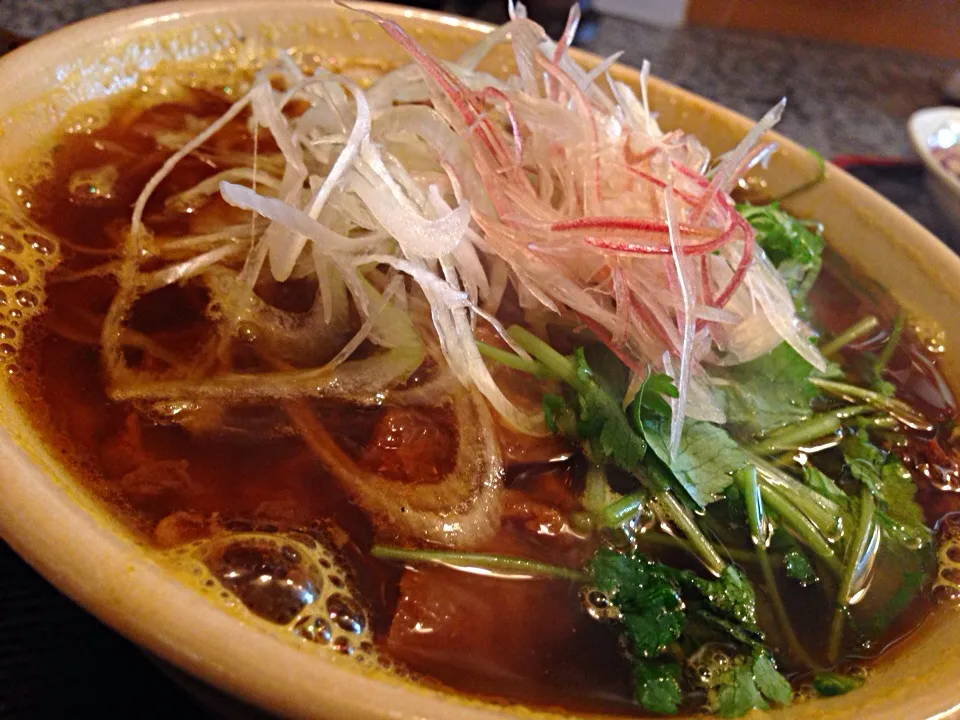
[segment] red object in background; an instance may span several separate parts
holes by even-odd
[[[919,166],[919,160],[913,158],[893,157],[850,154],[842,154],[830,158],[830,162],[842,168],[846,168],[860,166],[883,167],[912,167]]]

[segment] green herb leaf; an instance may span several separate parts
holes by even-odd
[[[717,580],[707,580],[692,574],[683,574],[682,581],[698,590],[706,606],[712,610],[754,630],[758,629],[756,614],[756,597],[753,589],[749,582],[739,569],[729,564]]]
[[[782,343],[769,353],[749,362],[733,366],[715,374],[724,381],[718,388],[729,422],[739,426],[745,433],[756,434],[769,431],[778,427],[805,419],[811,415],[810,403],[818,391],[808,380],[815,369],[786,343]]]
[[[578,349],[573,360],[559,353],[545,342],[520,326],[511,326],[508,331],[513,338],[548,370],[566,383],[577,395],[577,418],[575,436],[584,441],[597,465],[609,459],[628,472],[633,471],[646,451],[646,445],[641,435],[633,431],[621,407],[621,403],[603,386],[613,381],[596,376],[588,362],[583,348]],[[573,435],[566,426],[564,405],[554,397],[544,402],[545,420],[552,429]]]
[[[832,697],[845,694],[862,686],[865,681],[863,677],[826,672],[817,674],[814,679],[813,685],[818,694],[825,697]]]
[[[879,565],[898,568],[899,573],[889,577],[877,575],[868,593],[852,610],[851,618],[862,632],[872,636],[879,636],[920,591],[934,563],[934,548],[931,532],[925,525],[922,509],[915,500],[916,486],[911,476],[897,456],[872,445],[865,430],[861,429],[857,434],[846,437],[840,445],[850,473],[873,497],[877,505],[876,519],[880,529],[880,546],[876,561]]]
[[[777,669],[771,658],[765,653],[758,653],[753,666],[755,681],[763,696],[771,701],[781,705],[787,705],[791,703],[793,692],[789,682]]]
[[[642,437],[633,431],[618,401],[598,384],[581,347],[576,353],[576,372],[578,380],[578,398],[579,408],[576,434],[588,444],[596,462],[609,458],[628,473],[634,469],[646,452],[646,445]]]
[[[850,508],[851,499],[834,481],[823,473],[808,461],[803,467],[804,478],[807,485],[820,494],[832,500],[845,508]]]
[[[852,475],[866,487],[875,498],[886,516],[896,524],[901,524],[908,532],[915,531],[915,537],[922,538],[928,534],[923,526],[923,510],[915,500],[916,486],[910,473],[894,453],[882,451],[870,442],[866,431],[861,430],[855,435],[845,438],[840,446]]]
[[[600,342],[585,346],[582,350],[583,357],[590,370],[590,379],[596,383],[617,401],[622,401],[630,381],[630,371],[616,355],[616,354]]]
[[[788,577],[798,581],[800,585],[805,587],[817,582],[818,578],[807,556],[798,548],[793,548],[785,553],[783,560],[784,568]]]
[[[756,601],[753,589],[740,571],[729,565],[718,579],[705,579],[688,570],[680,570],[649,560],[640,554],[628,555],[601,548],[593,557],[590,568],[595,587],[606,594],[610,602],[617,608],[634,666],[634,684],[637,701],[650,711],[661,713],[674,713],[682,702],[684,684],[678,663],[708,642],[723,648],[737,648],[732,658],[723,649],[717,656],[725,662],[707,657],[708,675],[715,679],[710,692],[714,710],[730,717],[739,716],[754,707],[765,707],[768,701],[783,704],[790,702],[790,685],[778,672],[765,646],[756,619]]]
[[[563,397],[552,394],[545,394],[542,401],[544,413],[545,423],[550,431],[555,434],[559,434],[566,437],[576,437],[576,418]]]
[[[760,206],[748,204],[737,205],[737,209],[754,228],[757,242],[783,277],[794,298],[798,308],[802,306],[822,267],[822,256],[825,244],[817,226],[798,220],[781,209],[777,202]]]
[[[935,567],[936,554],[930,531],[923,525],[894,522],[885,512],[877,510],[876,516],[880,531],[880,546],[876,561],[877,566],[897,568],[897,573],[875,575],[869,591],[857,605],[852,608],[852,618],[861,632],[872,637],[879,637],[922,590],[925,582]]]
[[[669,375],[661,373],[649,373],[642,383],[634,404],[635,412],[647,411],[668,420],[673,412],[666,398],[679,398],[679,392]]]
[[[716,500],[733,482],[732,473],[751,462],[749,458],[735,441],[720,427],[707,422],[690,420],[685,422],[677,454],[671,459],[669,449],[669,424],[665,418],[645,416],[642,420],[644,437],[651,450],[669,469],[697,505],[705,507]]]
[[[682,693],[680,685],[681,669],[677,662],[667,661],[643,661],[635,664],[633,672],[634,693],[637,701],[648,711],[663,714],[676,714],[682,699]]]
[[[651,562],[642,556],[632,557],[602,548],[595,555],[591,564],[591,572],[597,587],[608,594],[609,598],[620,610],[625,633],[630,642],[632,654],[637,657],[648,658],[662,654],[667,647],[678,639],[683,626],[684,610],[679,588],[673,576],[674,571],[666,566]]]
[[[698,631],[702,636],[705,631],[713,634],[714,639],[724,642],[735,641],[740,644],[755,649],[762,649],[764,645],[764,637],[759,628],[741,624],[703,608],[692,608],[688,622],[691,626],[692,631]]]
[[[735,527],[742,527],[746,528],[748,524],[744,494],[739,483],[734,482],[724,491],[725,511],[729,519],[729,523]]]
[[[683,625],[684,613],[679,594],[673,586],[658,579],[647,584],[644,591],[631,596],[629,600],[621,596],[617,602],[623,614],[622,623],[635,655],[642,657],[654,657],[663,653],[669,645],[679,638]]]
[[[724,677],[717,689],[715,696],[711,702],[711,710],[721,717],[730,718],[740,717],[753,709],[767,709],[768,705],[757,686],[752,665],[748,662],[737,662],[726,672]]]
[[[792,700],[792,689],[788,681],[779,672],[770,656],[764,650],[755,650],[752,654],[738,656],[729,663],[728,669],[721,673],[708,694],[708,706],[711,711],[722,717],[740,717],[754,709],[767,709],[770,701],[779,705],[789,705]]]
[[[752,587],[744,575],[736,567],[728,566],[718,579],[705,579],[688,570],[679,570],[660,563],[652,562],[639,553],[633,557],[601,547],[592,558],[590,569],[597,588],[608,594],[611,600],[621,611],[626,622],[628,615],[642,615],[645,622],[664,626],[662,632],[641,633],[643,655],[650,655],[649,647],[665,647],[680,636],[673,614],[682,618],[684,609],[706,612],[712,615],[710,622],[724,629],[731,627],[727,623],[744,628],[749,634],[746,643],[752,645],[762,637],[756,620],[756,598]],[[663,636],[656,642],[647,642],[647,638],[654,635]],[[725,620],[718,624],[713,619]],[[745,637],[738,634],[735,639]]]

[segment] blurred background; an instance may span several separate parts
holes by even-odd
[[[605,57],[622,50],[621,62],[638,67],[645,57],[652,62],[654,74],[757,119],[783,96],[788,98],[787,112],[778,130],[839,163],[899,205],[957,250],[960,242],[923,186],[923,171],[907,140],[906,121],[916,109],[960,101],[960,0],[582,0],[583,18],[575,44]],[[252,717],[234,705],[215,710],[195,698],[204,689],[174,681],[139,650],[72,605],[0,542],[0,718],[122,717],[167,718]],[[0,0],[0,54],[31,38],[92,15],[137,4],[146,0]],[[506,0],[409,0],[408,4],[500,22],[506,19]],[[528,13],[556,37],[564,28],[570,0],[527,0]]]
[[[583,11],[666,27],[688,26],[715,27],[911,51],[945,58],[960,59],[960,0],[587,0],[586,0],[580,3]],[[112,9],[138,4],[138,0],[1,0],[0,5],[0,23],[6,30],[27,36],[50,30],[62,24]],[[506,17],[506,0],[411,0],[407,5],[452,12],[496,21]],[[550,30],[560,31],[570,3],[565,0],[529,0],[526,4],[531,16]]]
[[[780,131],[830,157],[863,156],[891,158],[913,158],[905,129],[906,118],[917,109],[949,102],[951,95],[960,95],[960,0],[582,0],[583,20],[574,43],[603,57],[622,50],[622,61],[638,67],[644,58],[651,60],[653,73],[757,119],[785,94],[790,102]],[[10,45],[85,17],[153,0],[0,0],[0,42]],[[507,20],[507,0],[408,0],[407,4],[474,17],[496,23]],[[528,13],[555,37],[563,31],[571,0],[527,0]]]

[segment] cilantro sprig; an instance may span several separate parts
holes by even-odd
[[[705,636],[733,649],[710,675],[709,693],[711,709],[724,717],[739,717],[754,708],[766,709],[770,702],[784,706],[791,702],[792,690],[763,644],[763,635],[756,620],[756,599],[752,589],[739,570],[729,565],[717,579],[704,579],[687,570],[681,570],[650,560],[639,553],[627,554],[600,548],[589,565],[594,586],[605,594],[617,609],[633,666],[634,693],[638,702],[649,711],[664,714],[675,714],[695,682],[684,668],[696,664]]]
[[[549,429],[579,438],[585,441],[595,459],[599,461],[610,459],[627,472],[632,471],[640,461],[647,449],[644,439],[633,432],[618,401],[602,387],[587,362],[583,348],[577,350],[574,358],[569,358],[559,353],[544,341],[520,326],[512,326],[509,330],[510,335],[542,364],[576,392],[576,409],[571,408],[561,396],[547,395],[544,401],[545,418]]]
[[[544,397],[544,418],[550,430],[580,444],[590,464],[582,507],[573,519],[578,532],[595,532],[620,549],[640,512],[652,513],[670,532],[653,529],[634,538],[641,548],[683,548],[700,558],[710,578],[659,563],[636,552],[601,548],[586,566],[587,584],[604,591],[618,611],[620,627],[631,655],[635,700],[652,713],[678,713],[693,696],[691,669],[717,644],[724,648],[707,684],[696,685],[699,700],[717,715],[735,717],[753,709],[789,703],[792,694],[757,623],[753,588],[731,559],[756,571],[788,658],[816,672],[824,695],[854,689],[857,680],[824,673],[850,629],[866,637],[881,628],[909,602],[924,581],[930,538],[914,496],[913,480],[895,455],[872,444],[869,435],[895,423],[926,429],[926,420],[905,403],[873,389],[855,386],[836,364],[819,374],[787,344],[750,363],[716,373],[731,427],[686,419],[677,453],[668,452],[672,399],[679,395],[670,376],[654,372],[633,380],[611,353],[593,345],[565,355],[523,328],[513,327],[509,334],[533,359],[487,357],[541,377],[560,378],[563,392]],[[777,583],[793,582],[792,588],[819,586],[838,607],[824,650],[812,657],[794,631]],[[874,588],[862,599],[862,571],[878,553],[894,554],[905,569],[903,582],[891,591]],[[832,456],[842,458],[839,474],[830,477],[809,461],[790,472],[791,455],[782,455],[826,436],[841,444]],[[834,338],[838,347],[874,323]],[[736,530],[718,526],[718,518],[730,518]],[[627,385],[637,390],[628,403],[623,400]],[[752,538],[752,551],[743,548],[744,537]]]
[[[684,475],[684,481],[678,481],[679,467],[664,459],[667,455],[662,432],[648,434],[635,418],[648,415],[661,419],[670,408],[666,397],[677,397],[677,390],[668,376],[653,373],[648,375],[625,414],[621,399],[613,395],[590,367],[583,349],[578,349],[572,358],[562,355],[548,344],[522,327],[513,326],[508,330],[514,341],[574,391],[574,398],[570,401],[559,395],[547,395],[544,399],[545,420],[548,428],[580,443],[594,464],[611,463],[634,476],[651,495],[664,516],[675,525],[710,572],[719,575],[727,564],[698,526],[691,512],[677,496],[676,490],[683,490],[702,500],[708,495],[696,492],[697,485],[711,477],[706,473],[696,474],[693,466],[685,468],[693,475]],[[648,453],[650,443],[656,443],[654,457]],[[714,490],[705,490],[711,497]],[[682,463],[686,455],[679,455]],[[723,485],[714,488],[719,492]],[[634,497],[630,501],[635,508]]]
[[[757,242],[783,277],[799,309],[803,307],[806,297],[816,280],[822,267],[822,257],[825,245],[819,225],[799,220],[783,210],[777,202],[764,205],[740,204],[736,208],[755,230]]]

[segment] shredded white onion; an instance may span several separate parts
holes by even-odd
[[[668,185],[664,198],[664,206],[669,235],[679,288],[682,297],[683,311],[678,323],[682,325],[682,337],[680,371],[677,385],[679,394],[673,408],[671,419],[669,452],[671,457],[675,456],[679,448],[682,432],[690,380],[694,340],[696,300],[687,262],[683,256],[679,236],[677,210],[672,185]]]
[[[499,388],[477,347],[477,327],[491,328],[519,355],[527,357],[502,326],[503,299],[515,294],[525,318],[542,331],[561,318],[568,327],[585,325],[630,365],[635,382],[648,366],[663,367],[678,383],[670,432],[670,453],[679,448],[685,418],[724,420],[710,391],[710,366],[749,361],[785,341],[817,368],[825,367],[782,279],[757,246],[752,229],[736,213],[728,192],[748,169],[768,159],[775,146],[758,144],[783,114],[783,101],[770,110],[706,177],[711,154],[696,138],[677,129],[663,133],[649,104],[649,62],[643,61],[638,88],[610,79],[619,52],[586,71],[568,51],[581,15],[574,5],[561,40],[553,43],[520,2],[509,1],[510,21],[450,62],[433,59],[397,25],[367,12],[410,56],[412,62],[378,78],[366,92],[354,80],[320,69],[308,77],[285,52],[257,75],[250,92],[178,149],[146,185],[135,204],[123,255],[109,266],[120,287],[104,328],[106,364],[115,397],[162,397],[164,393],[239,401],[267,395],[288,400],[308,396],[368,398],[397,391],[430,347],[447,378],[480,393],[505,422],[533,435],[546,432],[540,414],[522,411]],[[249,107],[253,129],[268,128],[279,150],[268,159],[254,152],[252,165],[223,169],[175,198],[169,211],[207,196],[216,187],[228,205],[251,212],[249,235],[240,239],[237,228],[177,240],[149,239],[143,209],[169,172]],[[190,371],[137,382],[121,351],[123,324],[139,293],[200,277],[215,295],[220,337]],[[266,373],[270,387],[258,387],[255,372],[204,376],[197,368],[221,367],[243,322],[266,325],[277,322],[268,344],[284,362],[302,353],[308,366]],[[259,287],[316,276],[315,303],[300,321],[264,303]],[[517,65],[516,76],[499,80],[476,69],[484,58],[508,41]],[[308,106],[294,119],[288,106],[295,100]],[[337,340],[321,358],[316,342]],[[145,251],[162,263],[141,268]],[[273,89],[278,75],[285,90]]]

